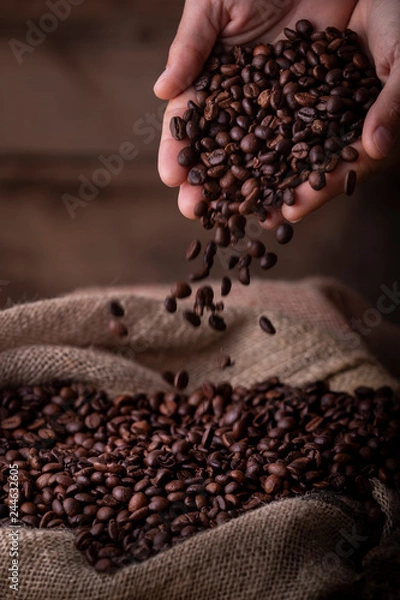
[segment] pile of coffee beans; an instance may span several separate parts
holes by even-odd
[[[184,115],[171,118],[170,129],[175,140],[187,140],[189,144],[179,151],[178,163],[188,169],[187,181],[193,186],[202,186],[202,198],[193,211],[205,229],[215,228],[214,238],[205,248],[202,268],[190,277],[194,282],[210,275],[218,247],[235,247],[246,235],[247,218],[253,216],[261,222],[266,220],[271,208],[279,211],[283,205],[295,205],[295,188],[307,180],[315,191],[326,186],[326,174],[334,171],[340,162],[352,163],[358,159],[358,152],[351,144],[360,138],[365,117],[381,90],[381,84],[367,56],[362,52],[357,34],[348,29],[342,32],[333,27],[317,32],[308,20],[299,20],[294,29],[284,29],[287,39],[278,41],[275,45],[259,43],[255,47],[215,48],[194,86],[197,93],[196,102],[191,100]],[[244,285],[250,284],[250,263],[255,259],[260,261],[261,268],[266,270],[276,265],[277,255],[268,252],[261,241],[249,239],[247,253],[240,257],[233,254],[228,268],[237,268],[239,282]],[[284,221],[275,231],[276,240],[282,244],[289,243],[293,235],[292,226]],[[187,321],[198,327],[203,306],[197,300]],[[353,193],[356,183],[356,172],[350,169],[345,178],[345,190],[348,195]],[[187,250],[186,259],[191,260],[199,255],[202,245],[195,239]],[[176,311],[176,298],[184,297],[172,293],[165,303],[170,312]],[[207,307],[211,312],[209,322],[213,326],[216,309],[211,302]],[[216,329],[225,329],[222,317],[218,316]]]
[[[37,528],[71,528],[76,532],[75,543],[98,572],[134,561],[142,561],[204,530],[215,527],[274,500],[304,495],[308,491],[333,490],[359,498],[364,504],[366,522],[373,532],[381,529],[384,515],[372,498],[369,480],[373,476],[388,485],[400,485],[400,455],[398,442],[400,422],[399,404],[390,388],[357,388],[353,396],[330,391],[325,383],[316,382],[302,389],[289,387],[271,378],[250,388],[206,382],[188,396],[179,392],[125,395],[111,399],[103,393],[79,384],[38,386],[1,390],[0,398],[0,521],[3,526],[10,523],[9,471],[18,469],[18,514],[22,525]]]

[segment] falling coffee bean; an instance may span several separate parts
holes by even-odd
[[[346,173],[345,180],[345,191],[346,195],[351,196],[353,193],[355,189],[357,181],[357,175],[355,171],[351,170]]]
[[[275,328],[272,324],[270,320],[265,316],[262,316],[259,321],[259,324],[262,330],[271,335],[274,335],[276,332]]]

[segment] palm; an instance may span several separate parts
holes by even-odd
[[[282,37],[285,26],[293,29],[298,19],[309,19],[317,29],[324,29],[330,25],[342,30],[350,28],[356,31],[375,60],[378,74],[384,82],[390,71],[390,41],[382,40],[381,22],[369,7],[371,0],[331,0],[325,3],[319,2],[317,10],[315,0],[256,0],[244,3],[233,0],[225,0],[219,15],[219,23],[214,23],[214,30],[218,31],[220,40],[227,46],[244,45],[253,42],[273,42]],[[194,96],[193,88],[188,88],[169,102],[164,119],[164,125],[159,157],[159,171],[164,182],[171,186],[180,186],[179,207],[183,214],[189,218],[193,217],[193,207],[200,198],[201,189],[191,186],[186,181],[187,171],[178,165],[176,159],[178,152],[185,143],[174,141],[169,131],[169,121],[174,116],[184,114],[188,100]],[[329,199],[341,193],[346,167],[342,166],[328,177],[328,186],[324,191],[316,192],[306,183],[298,188],[296,206],[284,208],[284,217],[295,220],[319,206]],[[370,159],[360,142],[356,145],[360,153],[358,176],[359,180],[364,179],[378,168],[378,162]],[[281,215],[273,215],[265,225],[273,228],[281,220]]]

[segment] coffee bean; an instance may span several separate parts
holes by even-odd
[[[271,335],[275,335],[276,331],[270,320],[265,316],[262,316],[259,321],[259,324],[262,330]]]
[[[243,285],[249,285],[250,283],[250,272],[248,267],[246,266],[242,266],[244,267],[239,268],[238,277],[239,282]]]
[[[7,418],[4,418],[0,423],[0,427],[5,430],[12,430],[16,429],[20,427],[22,423],[22,420],[20,416],[16,415],[15,416],[11,416]]]
[[[200,254],[201,248],[201,242],[198,240],[193,240],[189,246],[186,251],[186,260],[191,261],[189,260],[194,260]]]
[[[199,316],[194,312],[189,310],[184,310],[183,315],[184,319],[188,321],[192,326],[198,328],[201,324],[201,320]]]
[[[261,258],[265,253],[265,247],[263,243],[261,241],[257,240],[250,240],[247,245],[247,251],[250,256],[254,258]]]
[[[206,169],[204,165],[199,164],[192,167],[189,172],[187,179],[190,184],[196,186],[204,184],[206,180],[207,176]]]
[[[297,21],[296,26],[295,24],[296,31],[302,35],[306,36],[310,35],[313,31],[313,29],[314,29],[312,25],[309,20],[304,19],[300,19],[302,20]]]
[[[184,120],[179,117],[174,117],[171,119],[170,126],[170,130],[173,138],[180,141],[186,138],[186,124]]]
[[[351,170],[346,173],[345,180],[345,191],[346,195],[351,196],[353,193],[355,189],[357,181],[357,175],[355,171]]]
[[[322,171],[312,171],[308,179],[310,185],[314,190],[319,191],[323,189],[326,185],[326,180],[325,173]]]
[[[164,302],[164,305],[166,309],[169,313],[173,313],[176,312],[177,308],[177,303],[175,298],[171,296],[167,296]]]
[[[179,390],[184,390],[187,386],[189,382],[189,376],[186,370],[181,370],[176,373],[176,374],[174,378],[174,387]]]
[[[326,384],[318,382],[293,390],[273,378],[249,388],[206,383],[189,396],[174,393],[138,394],[133,414],[129,395],[121,395],[112,402],[104,394],[100,404],[96,399],[100,396],[76,383],[77,395],[72,389],[72,399],[79,398],[80,406],[91,405],[92,413],[76,414],[83,424],[94,413],[97,417],[89,422],[98,426],[89,436],[101,435],[107,411],[112,407],[113,416],[106,421],[110,426],[117,419],[125,442],[106,454],[102,444],[88,467],[76,468],[79,450],[87,438],[83,430],[74,434],[74,445],[64,443],[69,433],[63,429],[55,429],[57,458],[48,456],[52,462],[33,461],[27,476],[31,478],[32,488],[40,491],[41,501],[22,501],[20,507],[23,524],[32,527],[72,527],[76,534],[75,546],[82,551],[92,566],[105,559],[113,560],[128,551],[139,560],[144,560],[171,545],[178,539],[219,524],[275,499],[295,496],[312,490],[331,489],[362,500],[368,523],[381,526],[382,512],[372,497],[368,477],[377,477],[388,486],[399,478],[400,456],[388,426],[396,432],[400,424],[398,401],[390,389],[357,388],[355,397],[328,391]],[[34,415],[22,419],[23,427],[30,427],[29,419],[43,420],[41,427],[50,431],[54,417],[45,410],[61,392],[57,385],[44,387]],[[30,453],[30,447],[22,447],[20,437],[6,454],[8,460],[23,464]],[[27,398],[27,404],[32,396],[29,387],[13,392],[14,399]],[[174,502],[186,508],[184,514],[174,514]],[[126,471],[127,457],[134,458],[134,470]],[[0,504],[4,502],[6,491],[0,489]],[[7,407],[3,412],[5,419],[11,416]],[[115,565],[111,561],[104,568],[108,570]],[[138,538],[128,535],[135,530]],[[210,476],[209,469],[218,470]],[[145,469],[152,470],[144,477]]]
[[[223,318],[215,314],[211,314],[209,318],[209,324],[214,330],[222,332],[226,330],[226,324]]]
[[[359,157],[359,153],[358,152],[354,147],[350,146],[346,146],[346,147],[342,149],[340,155],[342,159],[343,160],[347,162],[352,162],[356,161]]]
[[[185,282],[176,282],[171,288],[171,296],[174,298],[182,299],[190,296],[192,292],[191,287]]]
[[[267,270],[271,268],[276,264],[278,259],[276,254],[272,252],[267,252],[261,259],[260,261],[260,265],[263,270]]]
[[[119,318],[124,316],[124,310],[119,301],[115,300],[111,300],[109,304],[109,310],[111,314],[115,317]]]
[[[221,281],[221,296],[225,297],[226,296],[230,293],[232,285],[232,283],[229,277],[225,276],[224,275]]]
[[[293,237],[293,227],[288,223],[284,222],[279,225],[276,230],[275,233],[276,240],[281,244],[286,244],[290,242]]]
[[[177,160],[180,166],[187,168],[189,168],[196,164],[197,160],[197,154],[190,146],[186,146],[180,150],[178,155]]]

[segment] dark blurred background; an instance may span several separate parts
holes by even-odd
[[[177,191],[166,188],[158,179],[156,159],[164,103],[153,97],[152,86],[165,64],[168,48],[178,24],[183,1],[141,0],[49,0],[41,2],[3,0],[0,15],[0,60],[2,80],[0,103],[0,306],[68,292],[81,286],[168,282],[187,275],[188,269],[184,256],[186,245],[194,237],[207,238],[199,224],[185,220],[176,209]],[[353,286],[375,305],[384,284],[391,288],[400,278],[399,176],[392,172],[359,187],[353,198],[340,197],[296,226],[296,234],[291,246],[280,248],[280,262],[268,278],[296,278],[318,274],[336,277]],[[265,233],[269,249],[276,246],[270,234]],[[400,323],[400,307],[389,317]]]

